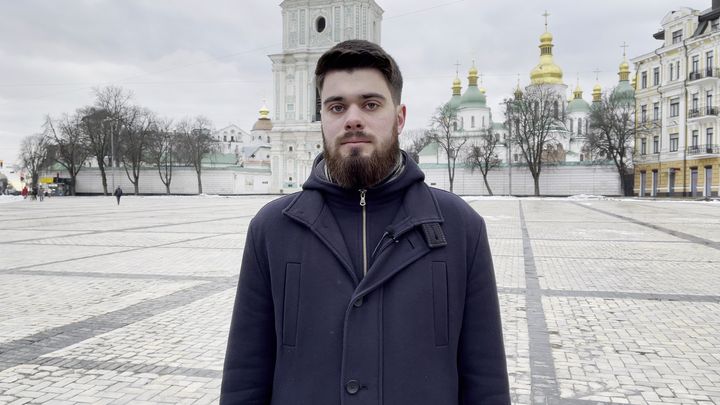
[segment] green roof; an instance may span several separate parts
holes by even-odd
[[[211,154],[206,154],[203,158],[201,163],[203,166],[208,165],[234,165],[238,162],[235,154],[213,153]]]
[[[614,101],[623,102],[630,104],[634,104],[635,98],[635,92],[628,80],[623,80],[625,81],[620,81],[613,91],[611,97]]]
[[[454,108],[459,108],[460,106],[461,100],[461,96],[459,95],[453,95],[449,101],[450,106]]]
[[[426,146],[419,152],[419,156],[436,156],[438,151],[438,145],[436,142],[432,142]]]
[[[464,93],[461,98],[460,103],[460,108],[473,107],[486,107],[486,96],[481,93],[477,86],[469,86]]]
[[[568,105],[567,112],[569,114],[578,112],[585,113],[590,113],[590,106],[584,99],[580,98],[576,98],[571,101]]]

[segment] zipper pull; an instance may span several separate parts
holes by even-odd
[[[365,201],[366,193],[367,189],[361,189],[360,191],[359,189],[360,195],[360,206],[362,207],[366,206],[366,199]]]

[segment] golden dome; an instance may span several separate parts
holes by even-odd
[[[630,72],[630,68],[628,63],[625,59],[619,66],[619,72],[618,74],[620,78],[620,81],[628,81],[629,79]]]
[[[541,45],[539,45],[541,52],[540,59],[540,63],[531,71],[530,75],[532,84],[562,84],[563,74],[562,69],[554,63],[552,51],[553,46],[552,41],[553,38],[551,33],[547,31],[540,36]]]
[[[480,93],[484,95],[485,93],[486,95],[486,89],[484,87],[480,87],[479,89]]]
[[[553,39],[553,37],[551,33],[547,31],[540,36],[541,45],[542,44],[551,44]]]
[[[457,95],[457,96],[461,95],[461,90],[462,88],[461,81],[457,76],[453,81],[452,87],[453,93],[453,95]]]
[[[573,93],[574,95],[574,99],[581,99],[582,97],[582,90],[578,83]]]
[[[597,83],[593,88],[593,93],[592,91],[593,98],[593,102],[597,102],[601,101],[602,91],[601,87],[599,83]]]
[[[470,69],[468,73],[468,76],[469,86],[477,86],[478,76],[478,70],[475,65],[474,61],[473,60],[473,65]]]
[[[269,110],[265,104],[263,104],[263,105],[259,111],[260,116],[259,119],[269,119]]]

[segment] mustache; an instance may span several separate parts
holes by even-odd
[[[348,131],[343,134],[338,140],[340,142],[353,138],[364,138],[369,139],[370,137],[367,133],[361,130],[356,130],[358,131]]]

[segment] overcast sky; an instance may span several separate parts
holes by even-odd
[[[232,123],[250,131],[264,99],[272,109],[272,80],[269,54],[281,52],[281,0],[22,0],[0,0],[0,160],[16,161],[21,137],[41,131],[44,116],[70,113],[93,102],[92,87],[114,84],[133,91],[135,102],[173,119],[202,114],[210,118],[217,129]],[[711,6],[711,0],[655,0],[651,1],[599,0],[376,0],[385,11],[382,29],[382,46],[397,59],[405,78],[404,101],[409,108],[406,129],[425,128],[435,107],[449,99],[457,60],[464,86],[473,59],[484,78],[484,85],[495,119],[502,117],[499,103],[513,91],[519,73],[522,86],[529,82],[529,73],[539,60],[539,36],[544,30],[543,10],[550,12],[549,29],[554,36],[556,63],[563,69],[565,83],[573,90],[578,74],[585,98],[589,102],[597,68],[603,88],[615,85],[624,41],[628,42],[628,59],[649,52],[661,45],[651,35],[660,29],[660,20],[670,11],[684,6],[702,10]]]

